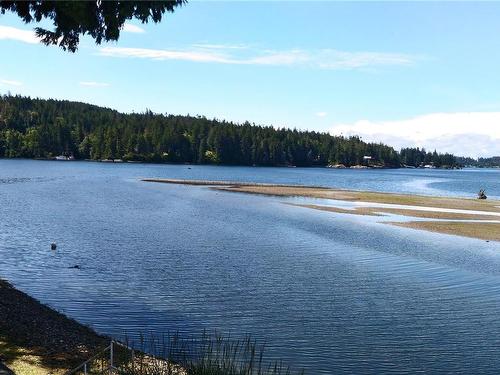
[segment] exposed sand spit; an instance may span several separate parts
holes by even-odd
[[[230,192],[257,194],[273,196],[315,198],[349,202],[353,203],[352,207],[340,207],[333,205],[302,204],[286,203],[293,205],[319,210],[345,214],[375,216],[390,214],[416,218],[429,219],[428,221],[390,222],[390,224],[411,228],[488,240],[500,241],[500,202],[493,200],[480,200],[473,198],[443,197],[345,190],[312,186],[269,184],[239,182],[165,179],[145,179],[142,181],[177,184],[209,186],[213,189]],[[461,222],[441,220],[461,220]],[[499,221],[495,224],[486,221]]]

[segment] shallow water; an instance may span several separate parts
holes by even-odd
[[[258,168],[86,163],[0,160],[0,275],[31,295],[101,332],[121,338],[126,333],[179,330],[187,334],[216,329],[236,337],[248,333],[267,344],[268,353],[312,374],[349,373],[361,374],[430,372],[499,373],[500,359],[496,351],[500,342],[500,244],[383,225],[374,217],[344,215],[284,205],[282,198],[220,192],[203,187],[145,183],[139,177],[184,178],[320,185],[354,189],[442,195],[473,196],[480,186],[491,196],[500,197],[500,170],[441,171],[437,170],[345,170],[282,168]],[[50,242],[58,242],[58,251],[50,251]],[[79,263],[81,270],[66,268]]]
[[[347,201],[332,199],[301,197],[282,198],[284,202],[301,205],[315,205],[327,207],[333,207],[352,210],[363,207],[370,208],[385,208],[407,210],[429,212],[456,213],[463,214],[496,216],[500,218],[500,212],[496,212],[475,210],[456,209],[422,206],[393,204],[358,201]],[[410,216],[406,216],[410,220],[415,219]],[[425,220],[433,220],[429,218],[425,218]],[[389,215],[386,213],[382,212],[383,215]],[[404,215],[396,215],[400,217]]]

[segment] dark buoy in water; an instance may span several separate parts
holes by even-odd
[[[57,247],[56,243],[51,243],[51,250],[56,250],[57,248]]]
[[[71,266],[67,268],[71,269],[81,269],[81,266],[77,264],[78,265]]]

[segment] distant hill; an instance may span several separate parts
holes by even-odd
[[[260,126],[246,122],[241,124],[202,117],[156,114],[148,110],[140,114],[124,114],[111,109],[78,102],[38,99],[27,97],[6,95],[0,97],[0,157],[53,158],[59,155],[71,156],[77,159],[91,159],[95,160],[118,159],[134,161],[212,164],[279,166],[315,166],[340,165],[351,166],[367,164],[382,167],[417,166],[430,163],[437,167],[458,165],[454,156],[449,154],[428,153],[424,150],[414,149],[405,149],[399,152],[384,144],[363,142],[359,137],[345,137],[310,131],[300,131],[293,129],[277,129],[270,126]]]

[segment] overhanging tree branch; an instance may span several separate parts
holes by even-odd
[[[57,45],[66,51],[75,52],[79,46],[80,36],[89,35],[98,43],[118,40],[124,24],[127,20],[136,19],[143,23],[153,22],[157,23],[161,21],[165,12],[174,12],[175,8],[186,4],[188,0],[144,1],[44,1],[40,0],[22,1],[12,1],[0,0],[0,13],[4,14],[8,11],[15,13],[26,23],[39,22],[45,19],[52,20],[54,27],[53,31],[39,27],[35,28],[36,35],[41,38],[41,42],[47,45]]]

